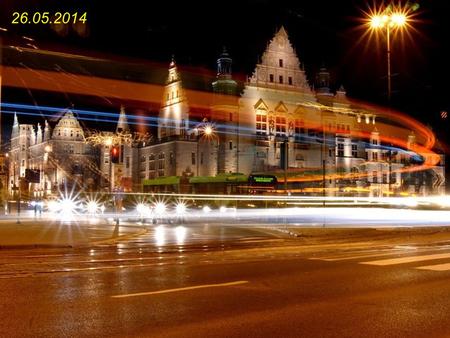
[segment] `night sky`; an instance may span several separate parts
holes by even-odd
[[[35,38],[41,48],[90,53],[94,52],[169,63],[172,53],[179,64],[205,67],[214,70],[215,61],[223,46],[227,47],[234,61],[234,72],[239,74],[241,78],[251,74],[268,41],[280,26],[284,25],[312,83],[319,67],[323,64],[331,71],[333,87],[344,85],[350,97],[382,104],[386,102],[386,68],[384,42],[379,46],[367,37],[361,39],[364,33],[360,19],[364,16],[363,12],[382,1],[286,1],[281,0],[175,1],[136,1],[62,0],[58,1],[26,0],[18,1],[2,0],[0,6],[0,26],[9,28],[8,39],[25,34]],[[394,37],[392,54],[393,92],[392,105],[436,127],[442,127],[438,118],[440,110],[450,110],[449,85],[449,68],[450,58],[448,52],[450,41],[449,1],[417,0],[421,7],[415,13],[411,38]],[[79,35],[72,29],[62,36],[47,26],[10,25],[12,11],[58,10],[88,12],[88,30]]]

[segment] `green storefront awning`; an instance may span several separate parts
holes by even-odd
[[[144,179],[141,183],[145,186],[164,185],[178,185],[180,182],[180,177],[176,176],[166,176],[168,177],[163,177],[152,179]]]
[[[246,182],[248,181],[248,177],[247,175],[239,174],[220,174],[216,176],[200,176],[190,177],[189,182],[193,184],[204,183],[230,183],[234,182],[239,183]]]

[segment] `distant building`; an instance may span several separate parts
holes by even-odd
[[[56,194],[59,188],[63,191],[65,186],[75,184],[77,188],[90,189],[97,188],[96,182],[101,175],[98,164],[98,157],[94,148],[85,141],[84,131],[71,111],[67,109],[52,130],[48,122],[44,121],[43,128],[40,123],[37,126],[19,123],[17,115],[14,116],[11,139],[11,148],[9,154],[9,165],[10,191],[15,187],[19,187],[26,197],[45,197],[51,194]],[[37,173],[38,177],[33,183],[27,179],[27,171]]]

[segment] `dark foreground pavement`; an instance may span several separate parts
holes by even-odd
[[[163,248],[144,245],[144,241],[103,246],[92,249],[68,250],[2,251],[0,258],[0,310],[2,317],[0,336],[5,337],[279,337],[437,337],[450,335],[450,245],[442,236],[435,243],[415,242],[406,235],[402,244],[381,240],[373,242],[361,235],[360,241],[309,245],[299,238],[289,239],[264,231],[246,229],[247,238],[240,241],[235,238],[232,244],[217,239],[187,246],[172,244]],[[235,230],[216,229],[217,234]]]

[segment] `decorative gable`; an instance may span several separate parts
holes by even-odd
[[[250,84],[260,87],[275,88],[279,88],[283,90],[292,90],[310,93],[312,92],[307,80],[305,73],[300,66],[300,62],[293,47],[290,42],[284,27],[281,27],[274,37],[269,43],[261,59],[261,63],[257,64],[255,71],[249,80]]]
[[[268,111],[269,109],[266,103],[261,99],[259,99],[254,106],[255,110],[261,109],[264,110]]]
[[[275,108],[275,111],[278,112],[287,113],[288,111],[288,109],[282,101],[281,100]]]

